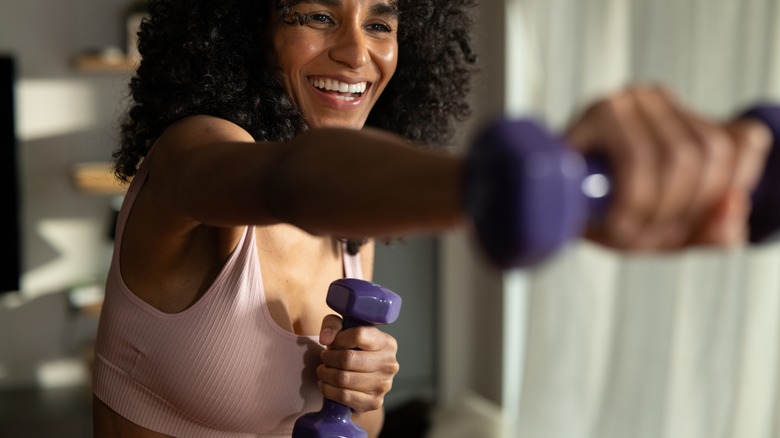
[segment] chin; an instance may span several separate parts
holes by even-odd
[[[315,120],[307,124],[311,128],[339,128],[346,129],[359,130],[363,128],[365,124],[365,121],[355,121],[333,120],[322,120],[324,121]]]

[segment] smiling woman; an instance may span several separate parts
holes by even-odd
[[[140,65],[130,84],[132,101],[122,128],[122,143],[114,154],[116,175],[131,182],[117,221],[114,255],[107,283],[96,348],[94,371],[95,436],[169,436],[208,437],[289,436],[296,418],[321,406],[323,396],[353,408],[355,422],[377,437],[383,422],[382,402],[398,369],[395,338],[371,326],[341,330],[341,322],[326,306],[327,285],[340,277],[372,278],[373,241],[363,236],[387,236],[459,226],[463,221],[458,191],[460,162],[454,157],[409,146],[446,147],[454,123],[469,115],[467,101],[474,58],[470,46],[470,0],[343,0],[248,2],[244,0],[153,0],[139,34]]]
[[[475,58],[471,48],[470,0],[152,0],[139,35],[140,64],[130,84],[131,101],[118,150],[114,151],[116,175],[131,182],[117,219],[114,250],[97,337],[94,367],[96,436],[286,437],[300,414],[318,409],[324,397],[353,408],[356,422],[376,437],[382,427],[384,399],[399,368],[396,339],[372,326],[342,329],[341,319],[331,314],[325,299],[329,284],[342,277],[372,278],[374,239],[470,227],[467,205],[481,205],[481,195],[465,200],[466,165],[495,180],[487,184],[490,197],[525,189],[495,176],[489,164],[445,152],[455,125],[469,115],[468,96]],[[615,197],[604,220],[587,233],[591,239],[628,250],[674,249],[697,244],[734,245],[744,238],[749,194],[769,143],[767,129],[755,121],[715,122],[695,114],[663,87],[639,85],[620,90],[588,107],[566,130],[567,143],[582,153],[602,152],[615,171]],[[467,189],[482,194],[478,181]]]
[[[398,58],[397,30],[398,26],[398,12],[395,6],[380,2],[306,2],[293,6],[283,13],[282,20],[277,20],[274,35],[274,48],[279,66],[285,72],[284,81],[296,105],[305,117],[308,127],[340,127],[358,129],[364,125],[369,114],[395,72]]]

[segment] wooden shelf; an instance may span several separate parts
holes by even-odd
[[[73,61],[73,66],[75,70],[88,73],[109,73],[132,74],[136,69],[139,62],[135,59],[124,56],[110,56],[95,54],[86,54],[76,57]]]
[[[117,195],[124,194],[127,188],[126,184],[116,178],[113,173],[110,163],[106,162],[90,162],[86,163],[80,163],[73,166],[71,174],[74,185],[80,191],[87,194],[96,195]]]

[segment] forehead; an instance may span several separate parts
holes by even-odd
[[[368,8],[371,13],[377,14],[398,16],[398,11],[397,0],[293,0],[288,3],[288,5],[305,4],[313,4],[336,8],[353,4],[362,4]]]

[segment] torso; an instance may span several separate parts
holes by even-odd
[[[344,275],[340,243],[333,238],[312,236],[290,225],[281,224],[256,228],[258,252],[261,264],[268,308],[273,319],[282,328],[297,335],[318,336],[323,317],[334,312],[325,305],[325,295],[330,282]],[[187,280],[172,281],[166,284],[175,287],[168,291],[154,293],[153,284],[161,284],[159,279],[123,265],[123,274],[127,282],[138,296],[166,313],[179,313],[197,302],[198,296],[176,294],[175,285],[180,285]],[[159,438],[168,436],[138,426],[120,416],[98,399],[94,397],[95,437]],[[366,277],[371,273],[373,260],[373,244],[369,243],[361,251],[361,263]],[[134,243],[143,246],[144,239],[125,238],[123,243],[133,251]],[[203,267],[200,261],[193,264],[191,269],[198,270]],[[199,282],[210,283],[208,277],[202,275]],[[156,253],[147,249],[139,249],[149,255]],[[147,260],[150,265],[161,261]],[[219,271],[207,268],[207,272]],[[188,270],[183,267],[180,273]]]
[[[173,233],[166,228],[148,191],[141,191],[138,196],[125,228],[121,252],[123,278],[135,295],[164,313],[178,313],[194,305],[213,281],[222,266],[239,241],[243,227],[228,229],[200,226],[190,228],[188,233]],[[269,314],[281,328],[297,335],[318,336],[323,318],[333,312],[326,306],[325,299],[328,286],[333,280],[344,276],[340,242],[330,236],[314,236],[290,225],[279,224],[256,228],[257,246]],[[145,429],[123,418],[98,399],[94,397],[95,437],[161,438],[169,436]],[[373,246],[370,242],[361,251],[361,265],[367,279],[372,271]]]
[[[166,176],[150,174],[143,189],[139,191],[126,223],[121,244],[121,271],[124,282],[135,295],[161,312],[175,314],[192,307],[206,292],[241,239],[245,227],[212,227],[181,219],[178,212],[172,211],[160,188],[159,179]],[[344,276],[344,268],[340,246],[334,238],[327,236],[314,236],[290,225],[277,224],[255,227],[257,251],[269,313],[279,327],[297,335],[318,336],[323,317],[332,312],[325,303],[327,288],[331,281]],[[138,426],[120,416],[99,400],[94,398],[95,437],[159,438],[168,436]],[[373,243],[368,243],[361,251],[362,272],[366,279],[370,279],[373,265]],[[239,132],[236,136],[239,140],[243,134]]]

